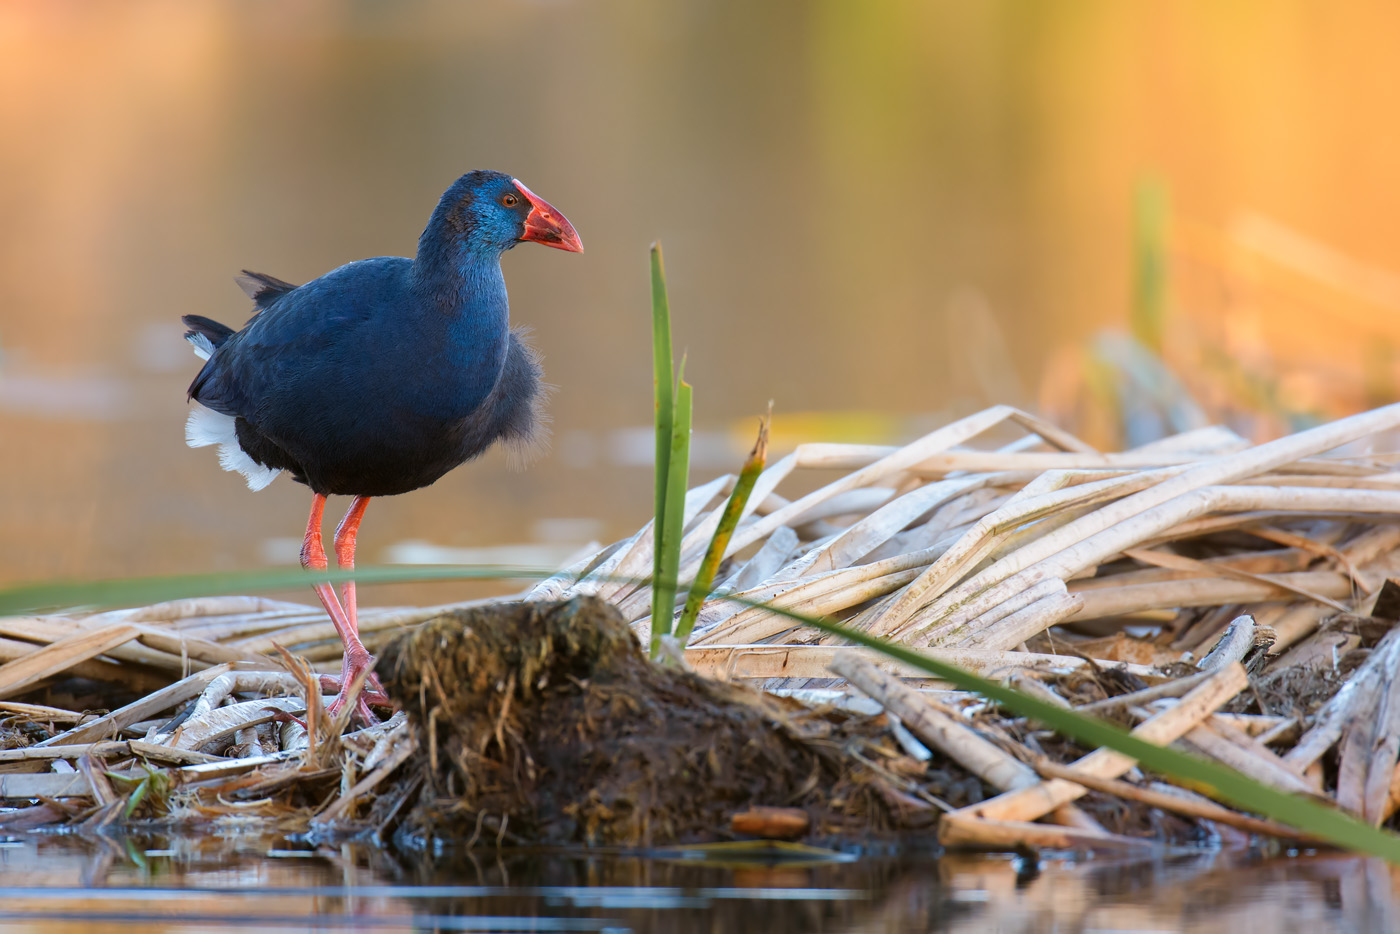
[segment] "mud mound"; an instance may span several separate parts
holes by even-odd
[[[384,649],[378,668],[389,693],[403,704],[420,731],[420,751],[411,780],[422,784],[406,826],[411,833],[460,841],[645,845],[726,839],[731,814],[753,804],[798,807],[809,812],[813,837],[865,834],[890,826],[889,795],[877,777],[852,766],[841,750],[840,727],[798,705],[647,661],[617,610],[596,598],[582,597],[563,603],[504,604],[447,614],[395,640]]]

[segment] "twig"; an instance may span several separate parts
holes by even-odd
[[[1249,684],[1243,668],[1237,663],[1212,674],[1210,678],[1185,696],[1178,704],[1155,715],[1131,731],[1137,738],[1160,744],[1168,743],[1181,737]],[[1023,789],[1014,790],[955,812],[966,817],[998,821],[1009,820],[1035,820],[1055,809],[1076,799],[1084,793],[1083,786],[1051,779]],[[1133,768],[1135,759],[1107,749],[1098,749],[1077,761],[1073,767],[1077,770],[1104,777],[1116,777]]]
[[[1210,802],[1153,790],[1124,781],[1095,776],[1073,768],[1062,766],[1040,756],[1031,762],[1031,767],[1043,777],[1070,781],[1090,789],[1188,816],[1224,824],[1252,833],[1316,844],[1321,842],[1316,837],[1275,822],[1243,815],[1223,806]]]

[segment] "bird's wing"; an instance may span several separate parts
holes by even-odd
[[[261,404],[316,371],[321,362],[346,356],[349,336],[401,292],[403,274],[410,260],[394,257],[382,257],[349,264],[297,288],[268,276],[259,278],[275,283],[252,293],[260,308],[242,329],[217,343],[217,348],[190,386],[190,396],[214,411],[255,420]]]
[[[321,350],[317,335],[324,332],[321,309],[292,295],[290,299],[275,303],[254,316],[243,329],[228,336],[216,346],[218,351],[210,357],[189,388],[189,396],[207,407],[226,415],[252,417],[257,409],[257,400],[286,377],[295,365],[313,366]]]

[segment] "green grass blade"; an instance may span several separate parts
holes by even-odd
[[[478,580],[542,580],[552,575],[553,569],[534,567],[486,566],[364,566],[353,570],[310,573],[298,567],[209,574],[177,575],[91,581],[52,581],[0,589],[0,616],[76,607],[138,606],[186,598],[309,588],[312,583],[324,581],[335,583],[354,580],[361,584]]]
[[[654,381],[655,457],[654,480],[653,561],[653,582],[662,578],[662,544],[664,532],[674,417],[674,391],[673,358],[669,305],[661,243],[652,244],[650,255]],[[660,618],[658,595],[654,586],[652,608],[653,621]]]
[[[756,481],[766,464],[768,437],[768,419],[761,419],[757,441],[739,475],[689,593],[676,630],[676,640],[684,647],[692,631],[702,604],[711,591],[716,574],[733,532],[737,525]]]
[[[651,650],[654,658],[659,650],[661,636],[670,634],[678,581],[679,561],[684,525],[684,507],[688,481],[689,453],[692,412],[692,388],[683,380],[684,362],[682,358],[677,387],[666,491],[665,518],[662,537],[657,541],[659,568],[653,579],[653,605]]]
[[[135,812],[151,789],[152,780],[150,776],[146,776],[136,787],[130,795],[123,810],[123,818],[130,818]]]

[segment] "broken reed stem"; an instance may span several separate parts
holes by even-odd
[[[958,720],[953,716],[900,682],[898,678],[881,671],[867,661],[848,655],[836,659],[830,666],[830,672],[844,679],[900,718],[901,722],[917,736],[993,787],[1005,791],[1036,783],[1035,773],[1026,765]]]
[[[1037,776],[1031,769],[1009,752],[985,738],[946,709],[901,683],[899,679],[852,655],[845,655],[831,664],[831,671],[846,680],[900,719],[905,727],[994,788],[1006,791],[1035,784]],[[1067,804],[1053,813],[1056,822],[1077,829],[1102,830],[1095,820],[1072,805]]]
[[[1188,694],[1176,705],[1156,714],[1131,731],[1137,738],[1162,745],[1180,738],[1249,684],[1243,668],[1237,663],[1218,671]],[[1011,791],[944,816],[996,821],[1015,820],[1035,820],[1083,795],[1085,787],[1055,779],[1024,788]],[[1134,766],[1135,759],[1108,749],[1099,749],[1076,761],[1072,768],[1103,777],[1116,778]]]
[[[1111,852],[1130,852],[1155,849],[1159,844],[1152,839],[1029,822],[970,818],[958,812],[941,815],[939,823],[939,842],[946,847],[981,849],[1000,851],[1034,849],[1069,850]]]
[[[1324,843],[1319,838],[1279,823],[1240,814],[1219,804],[1190,797],[1154,790],[1124,781],[1096,776],[1074,768],[1063,766],[1043,757],[1032,760],[1031,768],[1045,778],[1069,781],[1087,788],[1183,815],[1228,825],[1247,832],[1313,844]]]
[[[1212,675],[1208,670],[1197,674],[1179,678],[1137,691],[1114,696],[1077,706],[1074,710],[1085,714],[1100,715],[1112,711],[1146,705],[1150,702],[1164,698],[1180,697],[1208,679]]]
[[[697,673],[720,679],[742,678],[752,679],[825,677],[831,663],[844,656],[856,657],[904,677],[928,677],[926,672],[863,646],[839,645],[735,645],[693,646],[685,650],[686,663]],[[1152,666],[1075,656],[1025,652],[976,649],[927,649],[924,655],[991,678],[1016,670],[1051,672],[1066,672],[1108,668],[1118,669],[1138,677],[1162,677],[1161,673]]]
[[[690,590],[676,630],[676,640],[682,648],[687,643],[702,604],[711,591],[721,560],[758,477],[766,464],[770,416],[760,419],[757,439],[742,469],[726,505]]]

